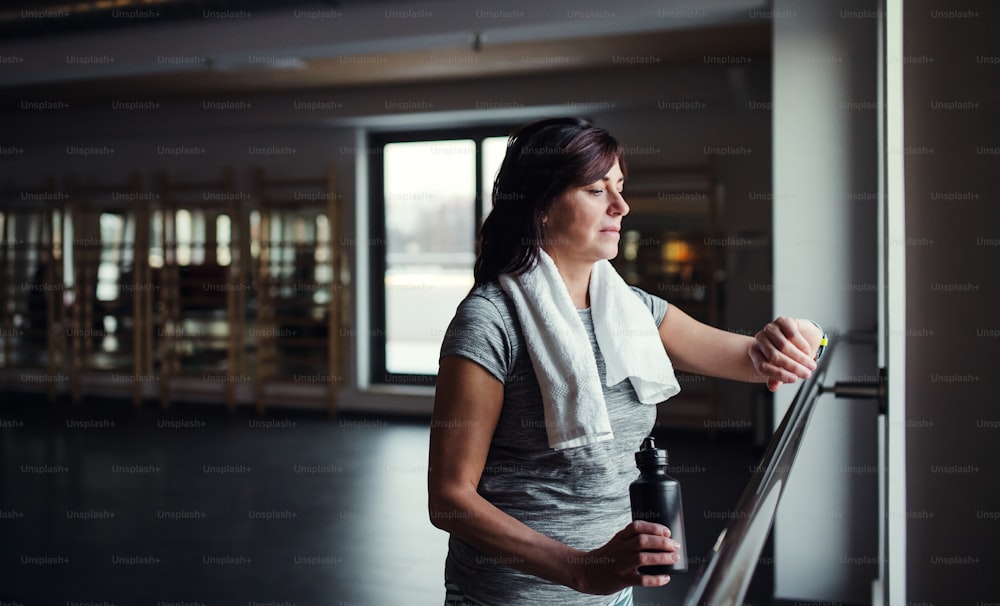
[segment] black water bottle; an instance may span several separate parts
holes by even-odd
[[[639,450],[635,454],[636,463],[641,474],[629,487],[633,520],[643,520],[661,524],[669,528],[673,540],[680,544],[677,553],[679,557],[678,561],[671,565],[638,567],[641,574],[660,575],[687,571],[687,553],[683,519],[683,513],[680,484],[677,480],[667,475],[668,455],[666,450],[656,448],[653,436],[644,439]]]

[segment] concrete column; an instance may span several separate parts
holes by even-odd
[[[773,247],[774,263],[774,314],[812,318],[833,334],[854,331],[875,332],[877,321],[877,194],[876,3],[838,0],[775,0],[774,5],[773,128],[774,162]],[[827,395],[820,398],[775,521],[775,594],[779,598],[868,604],[878,561],[877,457],[876,408],[870,401],[836,400]],[[874,346],[841,346],[827,380],[877,380],[877,361]],[[776,423],[781,420],[797,388],[784,385],[774,399]]]

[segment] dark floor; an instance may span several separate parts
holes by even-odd
[[[442,574],[446,535],[429,524],[426,514],[426,469],[428,421],[350,416],[332,420],[322,415],[276,411],[262,418],[247,410],[228,415],[219,405],[192,406],[163,411],[152,405],[140,410],[118,401],[49,404],[43,397],[0,393],[0,602],[27,606],[76,603],[163,606],[176,604],[208,606],[270,604],[363,606],[436,605],[443,603]],[[712,439],[698,433],[670,433],[659,436],[671,455],[671,467],[682,484],[691,561],[696,565],[711,548],[748,479],[759,454],[748,437],[721,434]],[[677,575],[667,588],[636,591],[636,606],[679,604],[694,574]],[[772,567],[765,553],[746,604],[768,605]]]

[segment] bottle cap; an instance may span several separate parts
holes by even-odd
[[[648,436],[642,440],[640,448],[635,454],[636,465],[640,468],[650,466],[664,466],[668,465],[668,454],[666,450],[656,448],[655,441],[652,436]]]

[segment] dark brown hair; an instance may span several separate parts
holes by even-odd
[[[474,274],[476,286],[493,281],[502,273],[520,274],[532,268],[537,261],[542,240],[542,219],[557,197],[572,188],[600,181],[617,160],[624,174],[623,149],[619,142],[605,130],[578,118],[556,118],[537,121],[523,126],[510,135],[505,156],[495,180],[492,195],[493,208],[480,229]]]

